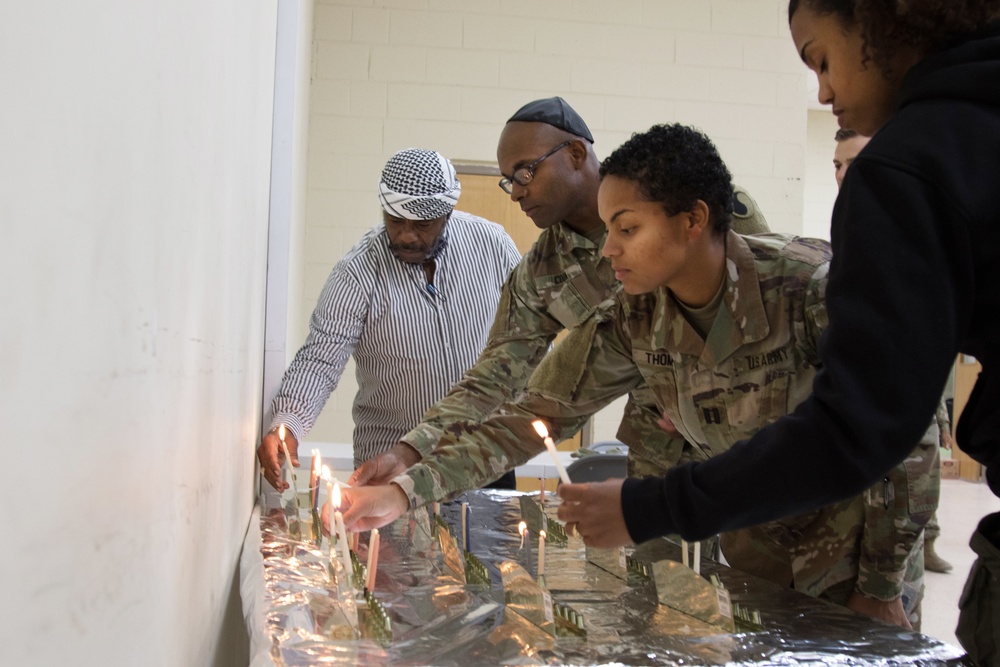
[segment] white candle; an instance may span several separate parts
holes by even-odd
[[[546,489],[545,490],[546,479],[543,475],[540,479],[540,483],[539,502],[544,506],[545,497],[545,493]]]
[[[463,502],[461,506],[461,527],[463,538],[463,551],[469,551],[468,518],[468,502]]]
[[[288,468],[293,492],[297,493],[295,474],[293,469],[289,451],[285,439],[285,425],[281,424],[279,428],[279,437],[283,452]]]
[[[568,484],[572,483],[558,456],[553,440],[549,437],[547,429],[544,423],[540,419],[531,423],[535,430],[543,440],[545,446],[552,458],[561,479],[563,483]]]
[[[689,545],[687,541],[682,539],[681,541],[682,555],[682,563],[685,567],[689,567]]]
[[[545,552],[546,531],[540,529],[539,534],[539,544],[538,548],[539,550],[538,557],[537,576],[540,577],[544,576]]]
[[[694,544],[693,565],[694,572],[700,575],[701,548],[700,541],[696,541]]]
[[[367,567],[367,576],[365,586],[366,589],[371,592],[374,586],[378,561],[378,554],[380,542],[380,536],[377,528],[372,530],[368,548]]]
[[[310,485],[311,507],[313,511],[318,511],[319,493],[319,481],[321,472],[320,467],[321,461],[320,452],[316,449],[312,449],[312,461],[310,473]]]
[[[333,507],[332,503],[333,493],[333,486],[332,477],[328,466],[323,465],[322,478],[326,481],[327,495],[327,513],[330,524],[329,555],[332,564],[334,556],[334,545],[333,536],[334,532],[333,517]]]
[[[352,572],[350,555],[343,516],[339,509],[341,502],[341,495],[338,483],[334,483],[333,490],[333,501],[336,508],[334,512],[334,524],[340,549],[340,555],[345,571],[345,576],[350,577]]]

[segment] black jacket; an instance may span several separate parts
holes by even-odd
[[[856,159],[848,173],[834,209],[831,233],[833,253],[827,297],[830,324],[820,347],[824,368],[815,379],[812,395],[790,414],[714,459],[669,470],[665,478],[629,479],[623,487],[622,500],[627,527],[636,542],[671,532],[694,539],[812,509],[862,492],[911,452],[931,420],[958,351],[976,356],[985,368],[956,429],[960,447],[987,467],[987,478],[993,492],[1000,496],[1000,84],[1000,24],[981,33],[922,61],[907,73],[898,110]]]

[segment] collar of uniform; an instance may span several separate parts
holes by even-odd
[[[759,279],[753,254],[744,238],[730,230],[726,242],[726,282],[722,304],[707,339],[703,340],[687,321],[677,303],[666,288],[660,288],[655,294],[656,305],[653,318],[654,346],[661,349],[675,350],[682,354],[698,357],[704,366],[713,367],[725,360],[743,345],[761,340],[769,334],[769,327],[760,290]]]
[[[606,237],[606,228],[602,233],[599,240],[596,242],[584,235],[575,231],[563,222],[551,227],[556,238],[559,247],[561,251],[568,254],[577,248],[590,252],[599,251],[603,245],[604,238]]]

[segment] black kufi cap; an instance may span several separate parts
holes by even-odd
[[[585,139],[594,144],[594,139],[587,125],[576,111],[564,100],[560,97],[551,97],[530,102],[519,109],[508,121],[533,122],[539,122],[548,124]]]

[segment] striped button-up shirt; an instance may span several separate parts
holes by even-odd
[[[390,448],[421,420],[424,411],[441,398],[475,361],[485,345],[505,279],[521,258],[512,240],[498,224],[455,210],[444,229],[445,248],[437,255],[433,283],[428,285],[423,266],[401,262],[390,250],[388,235],[382,223],[371,230],[336,264],[326,282],[311,319],[309,336],[286,372],[272,406],[272,428],[283,422],[300,441],[314,424],[331,392],[337,385],[350,355],[354,355],[359,389],[353,404],[355,466]]]

